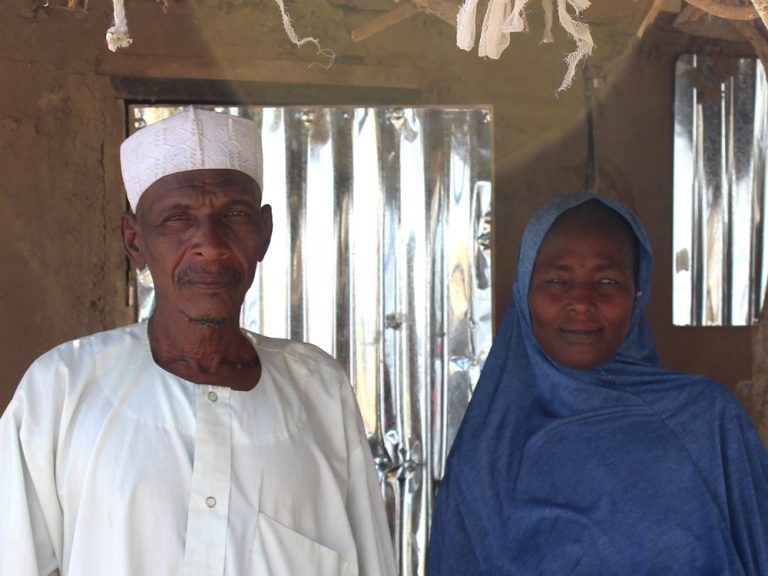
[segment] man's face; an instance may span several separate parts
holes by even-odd
[[[246,292],[252,283],[257,265],[264,257],[270,241],[272,226],[270,206],[261,207],[261,192],[257,183],[240,171],[215,169],[188,171],[165,176],[150,186],[141,197],[135,216],[125,215],[123,223],[124,242],[129,255],[137,267],[148,266],[153,276],[157,310],[176,311],[191,320],[218,323],[237,317]]]
[[[634,244],[629,232],[616,217],[597,214],[579,214],[557,222],[550,230],[540,248],[533,270],[528,297],[534,335],[544,351],[559,364],[576,369],[590,369],[604,363],[616,353],[626,338],[630,323],[635,299],[634,264]]]

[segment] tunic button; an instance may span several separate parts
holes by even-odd
[[[210,391],[208,394],[208,399],[212,402],[217,402],[218,398],[218,396],[215,391]]]
[[[206,498],[206,505],[210,508],[212,508],[216,506],[216,499],[213,497],[210,497]]]

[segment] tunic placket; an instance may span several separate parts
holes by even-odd
[[[225,387],[196,385],[196,425],[194,458],[184,560],[184,576],[206,576],[223,575],[225,568],[231,480],[231,457],[232,453],[230,389]]]

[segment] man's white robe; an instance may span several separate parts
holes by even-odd
[[[246,331],[261,359],[262,374],[257,386],[248,392],[192,383],[163,370],[152,360],[146,324],[137,324],[65,343],[39,358],[29,369],[0,422],[0,576],[62,575],[83,576],[241,576],[388,575],[396,573],[383,504],[368,444],[352,389],[338,363],[314,346],[264,337]]]

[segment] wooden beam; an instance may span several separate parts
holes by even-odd
[[[646,30],[655,20],[660,12],[668,12],[679,13],[682,8],[682,0],[654,0],[652,5],[636,33],[639,38],[642,38]]]
[[[351,31],[351,39],[355,42],[359,42],[379,33],[396,24],[411,17],[420,12],[419,6],[414,2],[410,2],[397,7]]]
[[[736,42],[744,42],[744,37],[731,25],[737,20],[729,20],[717,17],[691,5],[686,5],[682,12],[678,15],[673,24],[674,28],[689,35],[698,36],[720,40],[724,40]]]
[[[687,3],[707,13],[724,19],[746,21],[758,19],[760,16],[754,6],[750,5],[738,5],[726,4],[718,0],[686,0]]]
[[[457,27],[457,19],[459,10],[459,6],[457,2],[450,0],[413,0],[420,10],[436,17],[442,20],[455,28]]]
[[[457,19],[459,8],[458,4],[451,0],[412,0],[360,26],[352,31],[351,37],[354,42],[359,42],[383,31],[392,26],[421,12],[437,17],[455,28],[457,24]]]
[[[118,54],[104,54],[95,71],[102,75],[155,79],[177,79],[220,80],[255,82],[276,82],[290,84],[309,84],[343,86],[368,86],[421,88],[427,81],[424,69],[413,68],[334,64],[328,69],[305,62],[294,61],[248,60],[204,61],[199,58],[172,58],[166,59],[135,53],[126,52]]]
[[[768,0],[752,0],[753,5],[760,16],[765,27],[768,31]]]
[[[764,67],[767,74],[768,72],[768,37],[758,28],[751,23],[740,21],[734,21],[729,24],[735,28],[748,40],[755,50]]]

